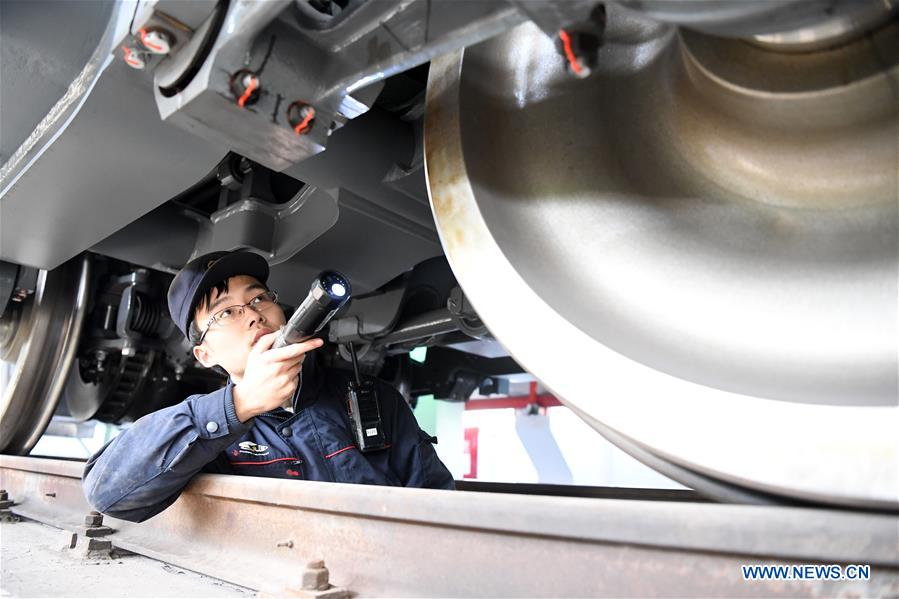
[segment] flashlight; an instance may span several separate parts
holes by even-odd
[[[277,348],[307,340],[319,332],[330,320],[339,309],[350,299],[351,291],[350,284],[344,276],[334,271],[323,271],[312,283],[309,293],[280,332],[272,347]]]

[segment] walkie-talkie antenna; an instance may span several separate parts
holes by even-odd
[[[351,341],[348,345],[348,347],[351,358],[354,374],[356,384],[361,386],[361,380],[358,368],[357,358],[353,343]]]

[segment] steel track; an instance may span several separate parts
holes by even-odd
[[[169,509],[142,524],[105,518],[115,532],[106,537],[119,547],[250,588],[278,595],[293,593],[321,596],[321,592],[301,590],[303,572],[310,560],[324,559],[332,584],[361,596],[529,596],[768,595],[807,596],[852,594],[882,596],[899,592],[899,516],[814,509],[641,500],[535,496],[463,491],[453,492],[202,474],[193,481]],[[72,531],[79,530],[89,509],[80,488],[81,462],[0,455],[0,484],[16,503],[11,509],[17,515]],[[871,564],[870,581],[744,582],[741,564],[807,564]]]

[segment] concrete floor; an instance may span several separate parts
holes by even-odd
[[[0,522],[0,597],[254,597],[253,591],[135,554],[124,555],[115,559],[87,560],[81,557],[79,549],[68,549],[69,533],[33,521],[22,521],[15,523]]]

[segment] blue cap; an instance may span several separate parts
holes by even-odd
[[[262,256],[248,251],[219,251],[206,254],[187,263],[176,276],[170,285],[167,296],[169,311],[173,320],[186,337],[190,339],[189,331],[194,312],[202,296],[218,283],[234,276],[243,275],[253,276],[262,283],[265,284],[269,275],[269,265]]]

